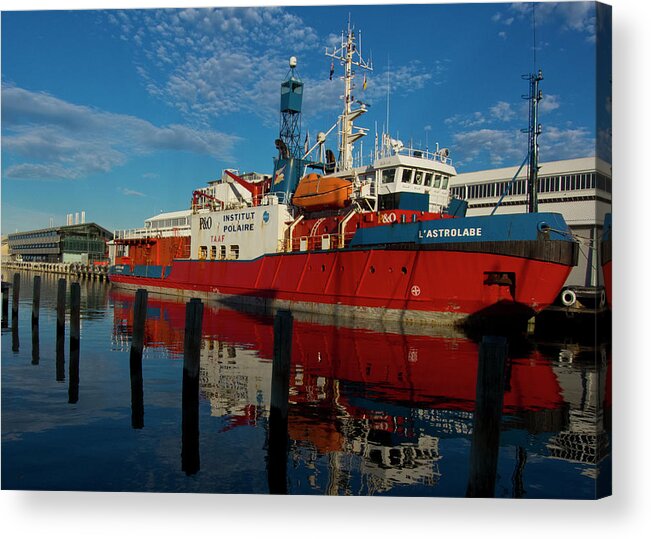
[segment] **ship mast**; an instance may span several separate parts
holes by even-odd
[[[525,99],[529,100],[528,152],[529,159],[528,166],[528,212],[533,213],[538,212],[538,174],[540,167],[538,163],[539,149],[538,138],[542,131],[542,126],[538,123],[539,113],[539,103],[543,97],[542,92],[539,88],[539,84],[543,79],[542,69],[538,69],[537,73],[530,73],[528,77],[529,83],[529,95]],[[536,37],[535,2],[532,6],[533,61],[534,71],[536,64]]]
[[[538,211],[538,171],[539,171],[538,156],[539,150],[538,137],[542,132],[542,127],[538,122],[538,107],[539,103],[542,99],[542,92],[539,88],[539,83],[544,78],[540,69],[537,74],[531,74],[529,77],[530,87],[529,98],[530,103],[528,136],[529,138],[528,194],[529,192],[528,209],[529,213],[534,213]]]
[[[368,129],[354,126],[353,122],[358,117],[366,112],[366,105],[358,101],[360,108],[353,108],[353,96],[352,92],[355,86],[353,82],[355,74],[353,65],[372,72],[372,64],[364,60],[361,53],[361,32],[358,48],[354,32],[349,20],[346,37],[342,34],[341,46],[331,51],[326,48],[325,55],[340,61],[344,67],[344,93],[343,97],[344,103],[343,112],[339,119],[340,123],[339,161],[338,170],[347,170],[353,167],[353,145],[355,141],[367,134]]]

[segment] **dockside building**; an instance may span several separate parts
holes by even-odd
[[[88,264],[107,261],[108,257],[107,242],[112,239],[113,235],[110,231],[94,223],[83,223],[14,233],[8,235],[9,253],[12,258],[25,261],[57,263],[71,263],[78,262]]]

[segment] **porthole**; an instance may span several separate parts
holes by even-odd
[[[322,264],[321,267],[321,271],[324,272],[325,272],[326,266]]]
[[[402,274],[405,275],[407,274],[407,268],[403,266],[401,269]]]
[[[375,268],[376,267],[372,266],[370,268],[370,273],[373,273],[371,274],[375,273]]]

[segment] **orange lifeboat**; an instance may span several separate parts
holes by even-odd
[[[315,173],[310,173],[302,178],[299,183],[292,199],[293,204],[308,211],[313,211],[327,209],[340,209],[350,205],[350,197],[352,190],[352,183],[348,180],[336,177],[328,176],[321,176]]]

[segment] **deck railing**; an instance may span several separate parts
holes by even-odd
[[[158,228],[139,228],[120,230],[114,231],[114,240],[119,239],[136,239],[156,237],[167,237],[186,236],[190,235],[191,227],[187,226]]]

